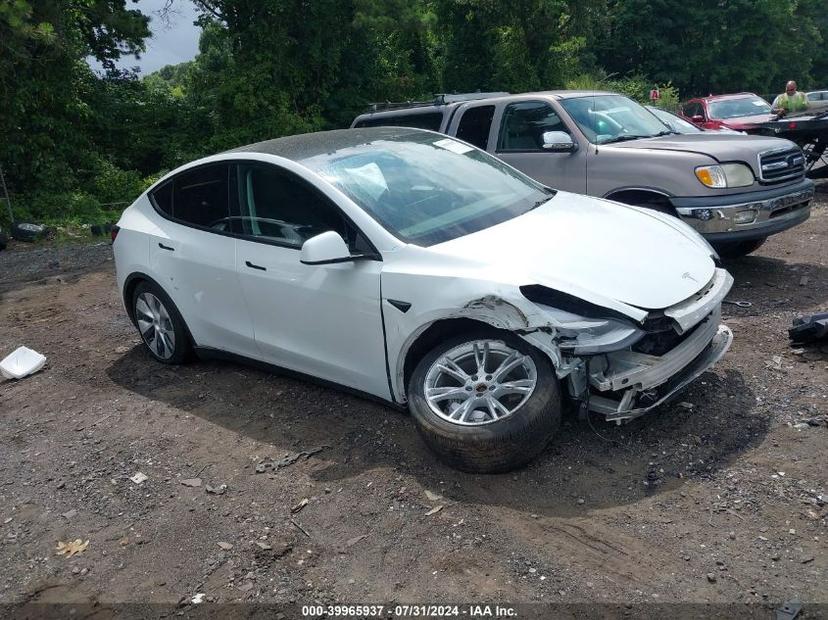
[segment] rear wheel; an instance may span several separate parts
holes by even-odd
[[[478,473],[495,473],[508,471],[526,464],[541,452],[558,429],[561,415],[561,401],[557,378],[550,362],[543,354],[512,334],[491,329],[448,340],[437,346],[420,361],[411,377],[408,390],[410,411],[426,444],[446,463],[460,470]]]
[[[764,244],[767,238],[756,239],[736,242],[718,243],[712,245],[722,259],[733,259],[743,257],[755,251]]]
[[[183,362],[192,350],[188,331],[180,314],[170,298],[160,287],[150,282],[142,282],[134,289],[132,302],[133,314],[137,328],[146,347],[156,360],[168,364],[178,364]]]

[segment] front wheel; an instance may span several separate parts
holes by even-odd
[[[712,245],[722,259],[733,259],[743,257],[753,252],[763,245],[768,237],[744,241],[716,243]]]
[[[410,411],[426,444],[446,463],[460,470],[477,473],[496,473],[508,471],[527,464],[543,450],[559,427],[562,407],[557,377],[549,360],[540,352],[512,334],[491,329],[455,338],[438,345],[419,362],[411,377],[408,388]]]

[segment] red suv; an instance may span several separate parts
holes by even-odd
[[[754,124],[768,121],[777,118],[772,113],[770,104],[756,94],[750,93],[740,93],[725,95],[711,95],[707,97],[692,99],[683,104],[681,113],[685,119],[704,129],[717,129],[726,128],[741,131]]]

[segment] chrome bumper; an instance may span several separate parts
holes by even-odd
[[[589,382],[593,391],[589,403],[590,410],[604,415],[608,421],[622,421],[637,417],[657,407],[681,390],[714,365],[726,353],[734,337],[727,326],[719,324],[720,312],[716,310],[696,330],[674,349],[662,356],[655,356],[629,351],[619,351],[607,355],[609,374],[604,369],[590,374]],[[618,401],[593,392],[613,392],[621,397]]]
[[[814,196],[814,189],[811,187],[780,196],[763,199],[723,205],[678,206],[676,210],[680,218],[702,235],[715,237],[756,231],[760,232],[767,229],[767,234],[778,232],[807,218],[810,212],[809,204]]]

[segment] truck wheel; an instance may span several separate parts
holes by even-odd
[[[447,464],[460,470],[477,473],[501,473],[526,465],[542,451],[559,427],[562,407],[558,381],[552,364],[543,354],[512,334],[491,329],[471,333],[443,342],[428,353],[416,366],[408,386],[409,408],[425,443]]]
[[[764,244],[767,238],[735,242],[719,243],[712,244],[722,259],[733,259],[743,257],[755,251]]]

